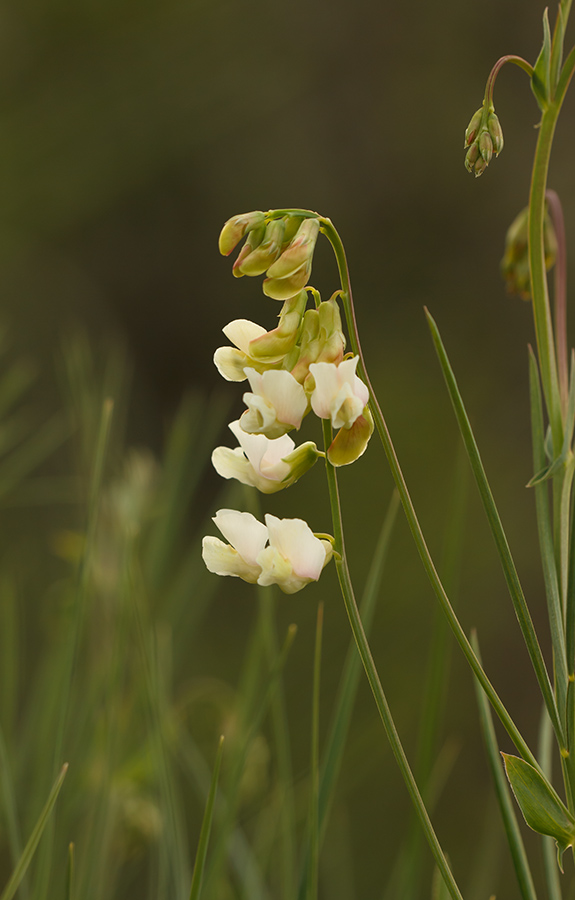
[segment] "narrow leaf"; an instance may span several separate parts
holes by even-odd
[[[12,900],[29,866],[48,820],[52,811],[61,788],[68,768],[67,762],[62,768],[52,788],[45,806],[42,811],[19,861],[1,895],[0,900]]]
[[[206,858],[213,816],[214,806],[220,769],[223,750],[224,738],[222,735],[220,739],[213,772],[210,790],[205,809],[200,834],[193,873],[190,896],[190,900],[198,900],[200,893]]]
[[[490,705],[484,692],[480,685],[476,681],[475,686],[480,718],[481,728],[486,748],[489,765],[493,779],[498,802],[521,894],[523,900],[537,900],[537,897],[526,853],[510,793],[501,762]],[[474,632],[471,639],[476,655],[480,658],[480,651],[477,637]]]
[[[549,102],[551,93],[550,86],[550,69],[551,47],[551,38],[548,13],[548,8],[546,8],[543,17],[543,23],[544,37],[541,51],[534,67],[531,83],[532,89],[541,110],[545,112]]]
[[[535,768],[520,758],[502,753],[508,778],[515,797],[528,826],[538,833],[551,836],[555,839],[558,849],[558,865],[562,872],[562,857],[565,850],[575,842],[575,820],[552,787]]]
[[[499,555],[508,589],[529,655],[547,708],[556,733],[564,746],[563,726],[560,719],[546,666],[509,546],[485,471],[466,410],[459,389],[436,324],[426,309],[426,314],[437,353],[472,469],[480,494],[488,521]]]

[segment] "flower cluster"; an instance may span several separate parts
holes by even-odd
[[[243,395],[246,411],[228,426],[240,446],[215,448],[211,459],[217,472],[226,479],[234,478],[268,495],[293,485],[323,454],[311,440],[297,447],[287,432],[299,429],[309,412],[329,421],[337,433],[326,453],[331,465],[349,465],[363,454],[374,428],[368,405],[369,391],[356,373],[358,356],[345,355],[345,338],[336,294],[324,303],[316,290],[308,286],[315,244],[321,228],[319,216],[255,212],[235,216],[224,225],[219,242],[221,254],[228,255],[245,238],[232,270],[235,277],[265,275],[263,290],[267,296],[283,301],[277,327],[270,331],[246,319],[235,319],[222,330],[232,345],[217,348],[213,360],[224,380],[248,383],[249,389]],[[331,544],[315,536],[301,519],[279,519],[266,514],[264,525],[248,513],[221,510],[213,520],[229,543],[207,536],[203,543],[203,558],[209,570],[218,574],[235,576],[259,585],[278,584],[285,593],[293,593],[318,578],[332,554]],[[308,309],[310,294],[316,303]]]

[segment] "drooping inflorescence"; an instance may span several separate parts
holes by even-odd
[[[238,442],[237,448],[217,447],[211,459],[217,472],[226,479],[234,478],[267,494],[276,493],[296,483],[324,453],[311,440],[297,446],[287,433],[299,429],[309,412],[329,421],[337,432],[325,454],[333,466],[349,465],[364,453],[373,430],[368,388],[355,373],[359,357],[345,354],[345,338],[336,294],[325,302],[309,283],[315,246],[321,227],[320,216],[256,211],[232,217],[223,227],[219,241],[220,252],[228,256],[241,241],[245,240],[231,269],[235,277],[266,275],[262,287],[266,295],[282,302],[277,327],[269,331],[248,319],[235,319],[222,329],[232,345],[216,349],[213,362],[226,381],[248,382],[249,388],[242,396],[247,410],[229,426]],[[208,536],[203,541],[203,558],[211,572],[236,576],[259,585],[276,584],[287,593],[293,593],[317,578],[332,555],[330,542],[315,537],[305,522],[298,519],[279,520],[267,514],[265,526],[246,513],[224,510],[213,519],[229,544]],[[308,308],[311,295],[315,303]]]

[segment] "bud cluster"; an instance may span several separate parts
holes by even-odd
[[[465,165],[468,171],[479,177],[485,170],[489,164],[494,154],[498,156],[504,145],[503,135],[500,123],[492,104],[488,106],[484,104],[474,114],[466,130],[464,146],[467,150]]]
[[[311,273],[313,255],[320,228],[319,218],[288,215],[268,220],[263,212],[255,211],[250,213],[237,215],[226,222],[220,235],[219,244],[220,252],[224,255],[229,255],[243,237],[247,237],[232,268],[235,277],[267,275],[263,283],[263,290],[266,295],[276,300],[285,301],[299,293],[308,283]]]

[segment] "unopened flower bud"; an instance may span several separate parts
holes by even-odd
[[[328,301],[322,302],[317,309],[310,309],[306,311],[304,318],[300,337],[297,357],[288,357],[285,363],[286,367],[291,367],[291,372],[298,382],[305,384],[311,363],[326,362],[338,364],[342,361],[345,348],[345,337],[343,333],[339,308],[336,300],[334,296]]]
[[[491,160],[493,153],[493,143],[489,132],[485,130],[481,132],[479,139],[479,150],[482,158],[485,162],[487,166]]]
[[[271,221],[265,230],[265,234],[261,243],[239,262],[238,267],[243,275],[252,276],[260,275],[267,271],[280,255],[284,238],[285,226],[284,220],[280,219]]]
[[[263,288],[265,294],[275,299],[284,300],[298,292],[306,286],[310,276],[313,254],[320,227],[319,220],[314,218],[306,218],[302,222],[294,238],[285,250],[267,271],[268,278],[264,281]]]
[[[474,142],[470,146],[465,158],[465,166],[469,172],[473,172],[475,164],[479,157],[480,156],[478,143]]]
[[[503,132],[497,115],[494,112],[489,115],[488,122],[488,130],[493,142],[493,149],[497,157],[504,146]]]
[[[529,210],[527,206],[518,214],[509,227],[506,237],[504,257],[501,262],[501,271],[505,281],[508,293],[517,295],[527,301],[531,299],[531,288],[528,249],[528,218]],[[546,270],[550,270],[555,263],[557,251],[557,240],[551,219],[546,211],[544,222],[544,249]]]
[[[291,243],[278,260],[268,270],[269,277],[276,279],[288,277],[292,275],[304,265],[308,263],[312,257],[320,226],[319,220],[314,218],[304,219]]]
[[[279,324],[277,328],[258,337],[250,342],[249,351],[251,358],[259,363],[273,364],[281,361],[295,346],[300,330],[308,298],[307,291],[302,291],[285,301],[279,316]]]
[[[265,216],[263,212],[259,211],[236,215],[227,221],[224,225],[220,234],[219,241],[219,250],[222,255],[228,256],[237,245],[244,235],[249,232],[265,223]]]
[[[471,145],[475,139],[481,123],[483,114],[483,106],[474,113],[474,114],[466,130],[464,147],[467,147]]]
[[[242,264],[246,258],[250,256],[261,243],[264,238],[266,231],[265,223],[262,224],[250,231],[245,242],[238,255],[232,267],[232,274],[237,278],[242,277],[244,273],[241,269]]]

